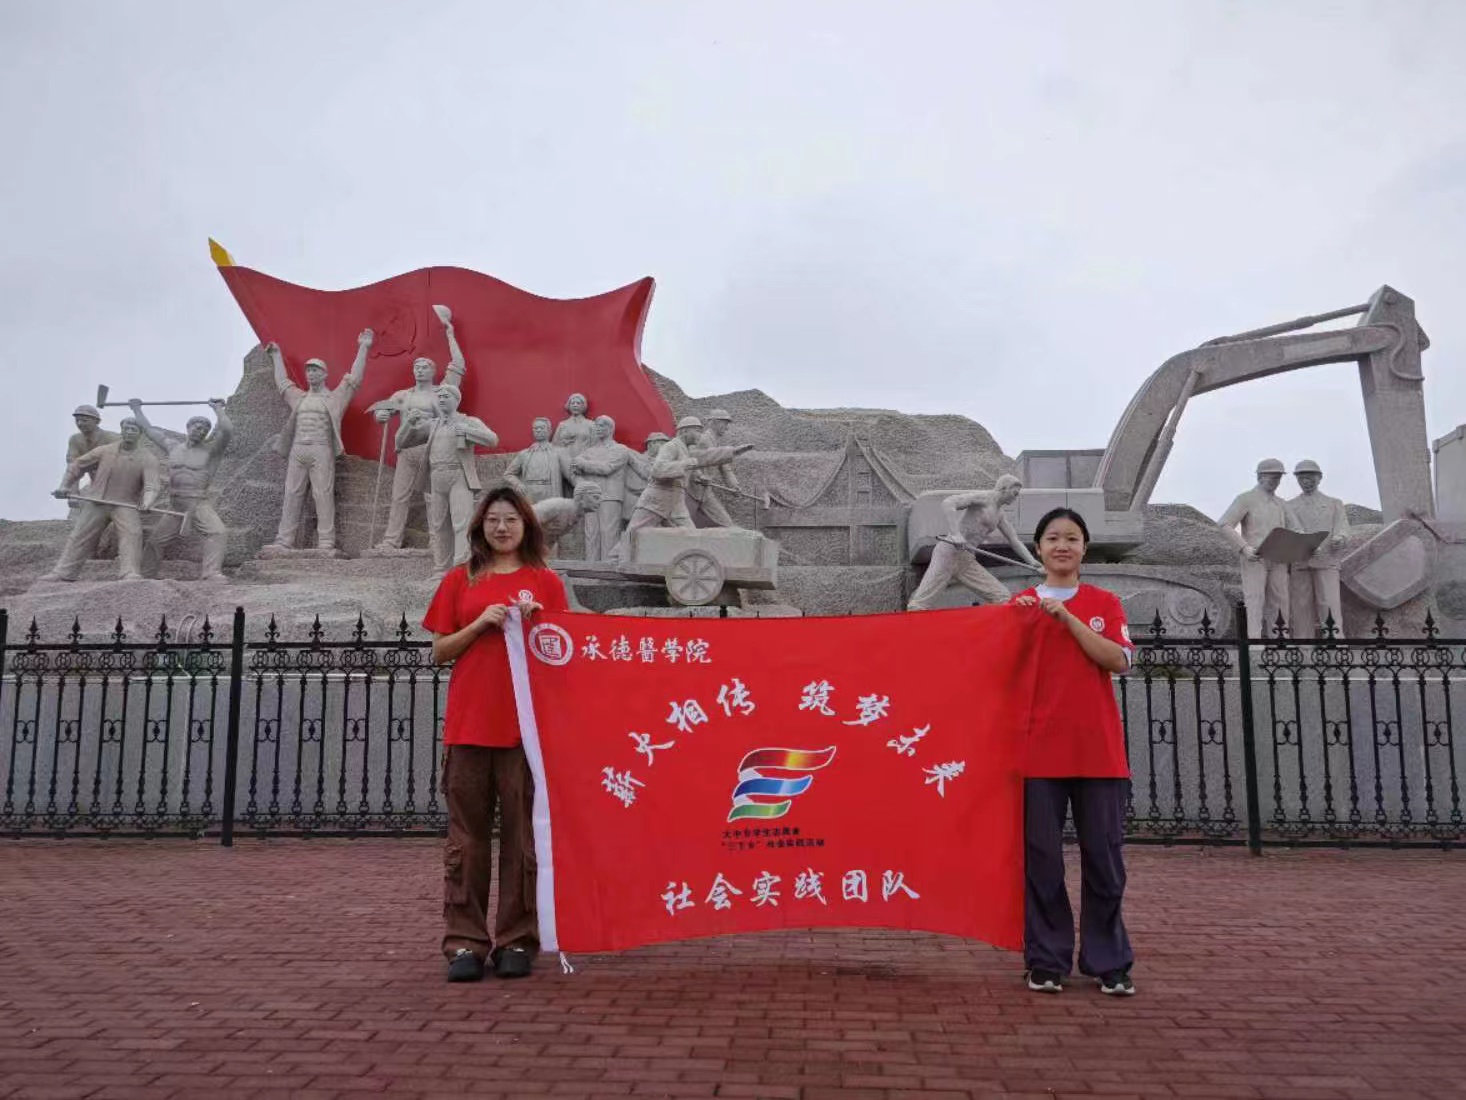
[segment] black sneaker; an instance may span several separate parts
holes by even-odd
[[[482,980],[485,972],[483,963],[470,949],[459,949],[450,960],[447,972],[447,982],[470,982]]]
[[[494,970],[496,977],[504,979],[522,978],[530,975],[532,969],[533,957],[526,948],[518,946],[510,946],[496,949],[494,953]]]
[[[1106,973],[1098,979],[1100,990],[1103,994],[1115,996],[1132,996],[1136,994],[1136,989],[1131,979],[1128,968],[1114,970]]]
[[[1061,993],[1063,987],[1062,977],[1059,973],[1035,968],[1027,971],[1026,976],[1027,984],[1030,991],[1051,994]]]

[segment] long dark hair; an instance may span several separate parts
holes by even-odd
[[[469,547],[468,576],[471,581],[488,569],[493,560],[493,552],[483,531],[484,520],[490,506],[497,501],[508,501],[521,517],[523,524],[523,538],[517,552],[523,565],[538,568],[546,567],[544,533],[531,503],[526,497],[507,483],[499,483],[490,488],[484,495],[475,510],[468,531]]]

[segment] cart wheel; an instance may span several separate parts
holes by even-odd
[[[690,549],[677,554],[667,567],[665,576],[666,588],[674,601],[685,606],[700,606],[711,602],[721,592],[724,581],[724,570],[716,558],[704,550]]]

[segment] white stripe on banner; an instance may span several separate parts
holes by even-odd
[[[521,738],[534,782],[532,817],[534,843],[538,868],[536,899],[541,951],[558,951],[555,900],[553,843],[546,776],[531,692],[522,620],[518,608],[511,608],[504,624],[504,629]]]

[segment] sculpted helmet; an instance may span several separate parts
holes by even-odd
[[[649,444],[653,442],[668,442],[670,437],[664,433],[657,431],[653,431],[645,439],[644,444]]]
[[[1301,474],[1314,474],[1322,476],[1322,471],[1318,463],[1310,459],[1303,459],[1296,464],[1293,472],[1295,476]]]
[[[1283,464],[1280,460],[1273,458],[1268,458],[1259,462],[1256,469],[1257,475],[1268,474],[1282,474],[1286,471]]]
[[[680,431],[686,428],[695,428],[702,429],[703,423],[698,417],[689,415],[684,417],[679,420],[676,426],[677,430]]]
[[[99,420],[101,419],[101,415],[98,409],[92,405],[82,404],[75,408],[73,415],[90,417]]]
[[[720,408],[714,408],[707,413],[706,420],[709,422],[718,421],[731,422],[732,418],[728,412]]]

